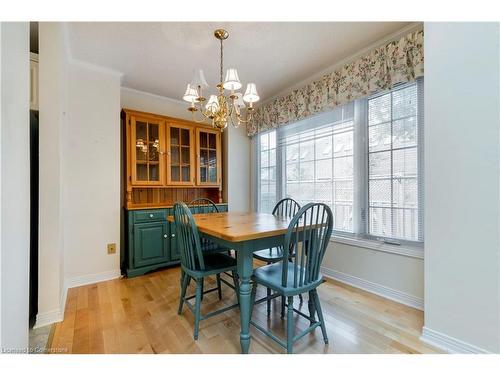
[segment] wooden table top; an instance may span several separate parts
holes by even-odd
[[[270,214],[260,213],[225,212],[221,213],[195,214],[193,216],[197,225],[199,231],[232,242],[237,242],[281,235],[286,233],[290,219],[289,218],[277,217]],[[173,215],[168,217],[169,222],[174,222]]]

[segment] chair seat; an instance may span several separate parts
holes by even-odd
[[[269,248],[271,249],[266,249],[257,251],[253,253],[254,258],[269,263],[275,263],[281,261],[283,258],[283,252],[281,248]]]
[[[291,296],[303,293],[308,291],[314,289],[321,284],[323,278],[321,274],[319,274],[317,279],[305,286],[301,287],[294,287],[295,270],[291,263],[288,268],[287,285],[282,287],[282,272],[283,262],[276,263],[260,267],[254,270],[254,280],[258,283],[277,291],[284,296]],[[300,284],[300,267],[297,268],[298,276],[297,284]],[[302,267],[302,279],[304,279],[305,271]]]
[[[205,270],[191,270],[183,268],[185,272],[189,275],[193,277],[202,277],[216,274],[229,271],[236,271],[236,259],[223,253],[219,252],[209,252],[203,254],[203,257],[205,266]]]

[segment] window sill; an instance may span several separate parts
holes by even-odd
[[[353,238],[341,236],[332,236],[330,241],[332,242],[374,250],[420,259],[424,259],[424,248],[422,247],[403,245],[393,245],[374,240],[359,238]]]

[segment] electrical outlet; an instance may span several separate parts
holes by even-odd
[[[115,243],[111,243],[107,245],[107,253],[110,254],[115,254],[116,252],[116,245]]]

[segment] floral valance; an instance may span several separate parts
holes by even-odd
[[[288,95],[274,99],[258,108],[255,112],[253,120],[247,126],[247,135],[252,136],[260,132],[286,125],[334,107],[371,94],[378,91],[390,89],[395,84],[413,81],[424,74],[423,29],[411,33],[397,40],[375,49],[367,55],[357,59],[311,83],[299,89],[294,90]]]

